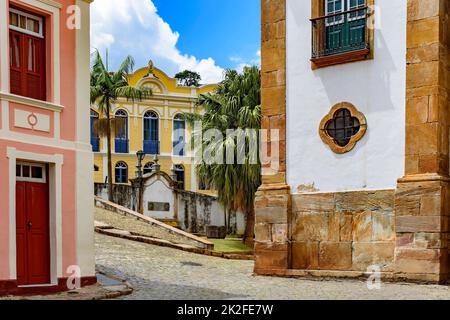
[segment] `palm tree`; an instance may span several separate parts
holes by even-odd
[[[191,125],[195,121],[202,121],[202,132],[193,132],[192,141],[198,139],[199,135],[210,129],[218,130],[223,134],[223,139],[215,143],[214,147],[215,153],[220,152],[225,156],[227,147],[234,152],[234,158],[237,159],[239,151],[235,136],[227,136],[227,129],[260,129],[261,123],[260,71],[258,67],[245,67],[241,74],[234,70],[225,71],[225,80],[219,84],[216,92],[200,96],[197,104],[203,107],[204,114],[185,114],[185,117]],[[207,164],[204,159],[197,167],[197,175],[202,178],[205,183],[215,188],[218,192],[219,201],[225,206],[228,211],[236,211],[240,208],[246,215],[246,229],[243,242],[253,243],[254,236],[255,216],[254,204],[255,194],[261,183],[261,165],[259,161],[255,164],[250,153],[246,151],[244,164],[233,163],[228,165],[224,159],[224,164]],[[199,152],[208,147],[209,142],[203,142],[201,148],[194,146],[195,152]],[[248,144],[249,137],[246,138]]]
[[[91,74],[90,83],[91,87],[90,92],[90,99],[92,104],[97,104],[99,111],[103,118],[104,125],[99,124],[99,133],[107,136],[108,177],[108,196],[110,201],[113,201],[113,191],[111,151],[111,135],[113,122],[111,118],[111,106],[117,102],[119,98],[125,98],[129,101],[141,101],[151,96],[152,92],[150,88],[139,87],[139,88],[131,86],[128,82],[129,75],[132,71],[134,66],[134,60],[130,55],[124,60],[116,72],[109,72],[106,67],[98,51],[97,50],[94,54],[91,70]]]

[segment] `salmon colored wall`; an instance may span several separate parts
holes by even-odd
[[[9,173],[7,169],[8,167],[8,160],[6,157],[6,142],[1,140],[0,141],[0,168],[4,168],[6,170],[2,170],[2,179],[0,179],[0,221],[3,223],[0,223],[0,280],[9,280]]]
[[[76,207],[75,203],[76,183],[76,179],[75,152],[72,151],[14,142],[4,140],[0,140],[0,167],[3,168],[8,168],[8,160],[6,157],[6,146],[15,148],[19,151],[50,155],[59,154],[63,155],[64,159],[64,163],[62,167],[62,231],[62,255],[63,271],[65,272],[68,266],[76,264]],[[0,223],[0,278],[9,279],[9,243],[8,239],[9,235],[8,223]],[[2,192],[0,192],[0,217],[1,221],[9,221],[9,200],[8,192],[3,192],[3,190],[8,190],[9,182],[8,170],[5,169],[6,175],[0,179],[0,185]]]
[[[75,53],[76,47],[76,37],[75,30],[70,30],[66,27],[66,23],[68,16],[67,11],[67,7],[74,4],[74,0],[60,0],[57,1],[65,6],[61,9],[60,26],[60,46],[61,54],[60,58],[61,66],[61,103],[65,108],[61,118],[61,138],[65,140],[75,141],[76,135],[76,57]]]
[[[76,37],[75,30],[69,30],[66,25],[67,17],[68,19],[67,8],[69,6],[75,4],[75,0],[58,0],[63,6],[60,11],[60,74],[61,84],[60,88],[61,98],[61,103],[65,108],[61,116],[61,139],[71,141],[75,141],[76,137],[76,46]],[[51,27],[51,22],[53,18],[49,13],[38,11],[34,8],[17,0],[10,0],[13,4],[46,17],[46,29],[47,51],[48,56],[46,60],[47,68],[46,80],[47,84],[47,100],[52,101],[54,95],[52,73],[53,75],[53,54],[48,54],[53,52],[53,44],[51,40],[54,32]]]

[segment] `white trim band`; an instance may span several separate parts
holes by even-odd
[[[49,110],[55,112],[61,112],[64,110],[64,106],[45,101],[30,98],[23,96],[13,94],[0,91],[0,101],[3,100],[11,102],[25,105],[39,108]]]

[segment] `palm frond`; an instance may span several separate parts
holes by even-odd
[[[204,114],[187,115],[185,119],[194,120],[201,119],[203,132],[210,129],[219,130],[223,135],[222,140],[213,142],[203,141],[203,151],[208,148],[221,152],[225,156],[228,149],[228,156],[234,158],[233,163],[213,164],[202,163],[197,168],[197,175],[215,187],[218,192],[219,200],[230,210],[242,209],[246,212],[252,210],[256,192],[261,183],[261,165],[253,162],[258,158],[246,153],[249,148],[249,137],[245,138],[246,144],[242,145],[237,144],[235,137],[226,136],[227,129],[260,129],[261,123],[260,72],[258,67],[247,67],[241,74],[234,70],[225,70],[225,80],[221,82],[215,92],[199,96],[197,103],[203,110]],[[238,164],[236,159],[244,154],[244,164]],[[198,136],[202,133],[194,132],[193,136]]]
[[[118,98],[126,98],[128,102],[129,101],[141,101],[148,98],[152,96],[152,90],[149,88],[143,87],[139,87],[139,88],[128,85],[123,85],[125,86],[120,86],[113,89],[113,97]]]

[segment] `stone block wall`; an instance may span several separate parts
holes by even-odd
[[[418,181],[404,180],[399,183],[396,195],[395,207],[396,217],[396,249],[395,253],[396,273],[398,278],[413,280],[423,280],[429,282],[445,282],[448,278],[448,264],[449,258],[448,253],[450,190],[447,179],[440,181]]]
[[[288,269],[289,265],[289,236],[288,232],[291,200],[290,191],[288,187],[280,185],[281,186],[270,186],[269,189],[260,188],[256,195],[255,206],[256,213],[255,230],[255,272],[261,274],[269,274]]]
[[[114,203],[132,210],[137,210],[137,202],[135,196],[135,191],[133,187],[129,185],[115,184],[113,186],[113,195]],[[94,195],[100,197],[108,201],[108,185],[103,183],[94,183]]]
[[[366,272],[369,266],[378,265],[383,272],[393,272],[395,244],[395,223],[394,208],[395,190],[383,190],[381,191],[362,191],[339,193],[324,193],[298,194],[292,195],[292,232],[291,236],[292,244],[291,253],[292,269],[303,270],[350,271]]]
[[[445,283],[448,279],[449,270],[448,266],[449,202],[450,179],[449,174],[449,103],[450,73],[449,55],[450,33],[449,22],[450,4],[449,0],[408,0],[406,96],[406,135],[405,176],[398,181],[395,204],[396,218],[397,244],[395,253],[396,277],[401,279]]]
[[[450,113],[448,105],[450,93],[450,65],[449,61],[450,31],[450,0],[407,0],[407,48],[405,118],[406,131],[405,146],[405,175],[398,180],[397,190],[367,192],[362,191],[327,194],[291,194],[286,176],[286,0],[261,0],[262,67],[262,128],[280,130],[280,165],[278,173],[263,175],[263,184],[257,194],[255,205],[256,213],[256,257],[255,270],[256,274],[301,275],[311,274],[320,276],[345,272],[360,273],[366,271],[367,266],[379,264],[386,273],[391,273],[394,279],[443,283],[449,279],[449,249],[450,185],[449,162]],[[318,272],[305,272],[301,270],[318,270]],[[299,273],[291,273],[293,267]]]
[[[270,161],[263,161],[263,168],[262,185],[257,192],[255,202],[255,274],[276,274],[288,269],[289,263],[289,241],[288,237],[290,206],[290,188],[286,182],[286,0],[261,0],[261,107],[262,111],[261,128],[268,130],[278,130],[279,134],[278,138],[273,137],[263,138],[262,143],[267,142],[269,153],[271,153],[271,142],[278,143],[279,148],[278,171],[272,168]]]

